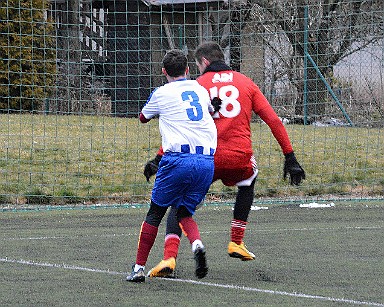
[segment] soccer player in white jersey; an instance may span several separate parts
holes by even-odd
[[[179,50],[171,50],[164,56],[162,72],[167,77],[168,83],[154,90],[140,113],[140,122],[145,123],[155,116],[159,115],[159,127],[162,138],[162,147],[165,154],[161,160],[152,192],[150,208],[141,227],[136,258],[136,262],[132,267],[132,273],[125,279],[132,282],[145,282],[145,266],[148,256],[156,238],[159,225],[169,206],[177,209],[177,218],[184,232],[191,243],[195,261],[195,274],[198,279],[206,276],[208,269],[205,254],[205,248],[201,240],[197,224],[192,217],[198,204],[202,201],[208,191],[213,178],[214,170],[214,161],[213,157],[217,144],[217,131],[211,115],[214,111],[208,92],[194,80],[186,80],[189,70],[186,56]]]

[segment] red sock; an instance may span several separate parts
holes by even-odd
[[[164,245],[164,260],[168,259],[172,257],[177,258],[180,241],[180,237],[178,235],[174,234],[168,234],[167,236],[166,234]]]
[[[196,223],[193,219],[192,217],[184,217],[186,218],[182,218],[179,223],[182,230],[185,235],[189,240],[191,244],[196,240],[198,239],[201,240],[201,239],[197,224]]]
[[[247,222],[239,220],[233,219],[231,223],[231,241],[236,243],[237,244],[241,244],[243,240]]]
[[[155,241],[157,235],[158,229],[158,227],[153,226],[144,221],[141,227],[139,239],[138,243],[138,247],[136,259],[136,264],[140,265],[145,266],[148,257],[151,249]]]

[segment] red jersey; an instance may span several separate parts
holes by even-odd
[[[280,145],[284,154],[289,153],[293,151],[286,129],[277,115],[267,100],[258,87],[251,79],[240,73],[231,70],[226,66],[224,62],[219,61],[211,63],[207,71],[196,80],[207,89],[210,94],[211,99],[218,96],[222,101],[221,107],[218,113],[213,115],[217,130],[217,148],[214,156],[215,168],[213,181],[220,179],[224,185],[230,186],[239,185],[249,185],[253,179],[257,176],[257,165],[253,154],[250,123],[252,118],[252,112],[256,113],[270,128],[273,135]],[[162,155],[161,147],[158,154]]]
[[[214,115],[214,119],[217,129],[217,152],[222,150],[236,151],[246,153],[252,153],[252,144],[250,124],[253,112],[259,115],[262,120],[269,126],[274,136],[280,145],[284,154],[288,153],[293,151],[286,129],[269,103],[256,84],[249,78],[238,72],[230,70],[225,70],[221,71],[209,71],[197,78],[198,82],[210,92],[211,99],[218,96],[222,101],[220,111]]]

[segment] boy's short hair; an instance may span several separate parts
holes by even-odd
[[[163,59],[163,66],[169,76],[173,77],[177,77],[181,76],[185,74],[187,68],[188,62],[187,58],[181,50],[177,49],[174,49],[167,52]]]
[[[222,49],[219,44],[215,43],[216,42],[208,41],[210,42],[205,42],[199,45],[196,49],[195,54],[195,59],[199,62],[197,63],[202,63],[202,59],[203,57],[209,61],[211,63],[215,61],[224,60],[224,54]]]

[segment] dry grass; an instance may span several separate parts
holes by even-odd
[[[56,115],[2,114],[0,118],[0,168],[1,172],[0,191],[0,202],[17,204],[36,203],[47,204],[113,202],[145,202],[149,200],[152,184],[147,183],[142,173],[145,162],[155,156],[161,142],[156,120],[146,125],[141,125],[137,119],[120,118],[101,116],[68,116]],[[301,197],[331,194],[341,196],[363,196],[382,195],[384,190],[384,161],[383,157],[384,137],[381,129],[367,128],[332,127],[319,127],[288,124],[287,128],[298,159],[307,173],[307,179],[300,188],[289,186],[282,178],[283,157],[280,148],[265,124],[252,123],[255,154],[258,161],[260,173],[256,188],[257,197]],[[213,183],[208,200],[215,196],[221,199],[233,197],[234,188],[225,187],[220,183]]]

